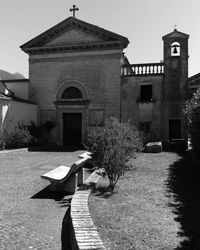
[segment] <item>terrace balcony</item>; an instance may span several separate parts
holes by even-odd
[[[121,70],[121,76],[125,77],[138,76],[144,76],[159,75],[163,75],[164,73],[164,64],[162,63],[149,63],[147,64],[136,64],[122,65]]]

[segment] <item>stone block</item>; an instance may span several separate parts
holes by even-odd
[[[144,152],[149,153],[158,153],[162,152],[162,143],[160,142],[150,142],[151,143],[147,143],[145,146]]]

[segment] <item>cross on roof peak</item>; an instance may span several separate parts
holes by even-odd
[[[73,5],[73,8],[70,8],[70,12],[73,12],[73,16],[75,19],[75,12],[80,10],[79,9],[79,8],[75,6],[77,5]]]
[[[175,32],[177,29],[177,25],[175,23],[174,28]]]

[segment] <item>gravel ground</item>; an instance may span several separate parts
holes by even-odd
[[[0,237],[0,249],[5,250],[15,250],[33,249],[42,250],[51,249],[56,250],[61,249],[61,238],[62,224],[68,205],[68,200],[63,196],[56,196],[48,191],[49,182],[40,178],[41,174],[49,171],[58,166],[73,163],[82,151],[77,151],[68,153],[64,152],[23,152],[0,154]]]

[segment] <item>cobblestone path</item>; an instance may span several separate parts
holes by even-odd
[[[61,238],[62,222],[68,206],[68,201],[61,197],[49,196],[49,193],[45,192],[48,182],[40,178],[40,175],[60,165],[74,162],[81,151],[67,153],[65,152],[25,152],[4,154],[0,154],[0,250],[23,250],[27,249],[42,250],[50,249],[57,250],[61,249]]]

